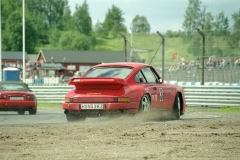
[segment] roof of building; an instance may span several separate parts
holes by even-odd
[[[55,70],[68,69],[65,67],[63,67],[63,65],[59,63],[45,63],[44,65],[43,63],[42,69],[47,70]]]
[[[38,55],[36,54],[28,54],[30,64],[31,63],[35,63],[37,61]]]
[[[23,52],[21,51],[2,51],[2,60],[22,60],[23,58]],[[25,52],[25,60],[29,60],[28,54]]]
[[[75,51],[57,50],[40,50],[38,57],[38,59],[41,53],[46,64],[47,63],[52,63],[50,62],[59,63],[100,63],[105,62],[103,63],[114,62],[118,62],[125,61],[125,55],[124,51]]]

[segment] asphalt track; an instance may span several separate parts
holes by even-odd
[[[68,123],[62,109],[55,109],[51,110],[49,109],[47,110],[38,110],[36,115],[29,115],[28,112],[25,112],[25,115],[18,115],[17,112],[0,112],[0,125],[23,124],[32,124],[51,123]],[[215,118],[219,117],[219,116],[208,114],[188,113],[184,114],[186,115],[181,116],[180,120],[189,119],[204,119],[209,118],[207,119]],[[89,121],[97,119],[98,118],[88,118],[85,120]]]

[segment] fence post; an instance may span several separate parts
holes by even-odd
[[[164,37],[158,30],[157,33],[162,39],[162,77],[164,80],[164,45],[165,47]]]
[[[201,31],[200,30],[200,29],[197,30],[198,32],[202,37],[202,64],[201,62],[202,68],[202,76],[201,85],[204,85],[204,64],[205,50],[205,36],[203,32]]]

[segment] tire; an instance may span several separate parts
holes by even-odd
[[[142,113],[149,113],[151,109],[151,104],[150,97],[146,94],[145,93],[141,99],[139,108],[139,112]]]
[[[18,115],[24,115],[25,114],[25,110],[18,110],[17,113],[18,111]]]
[[[86,117],[81,116],[69,113],[67,113],[66,116],[67,121],[70,122],[74,122],[82,120],[82,121],[86,119]]]
[[[36,112],[38,111],[34,110],[29,110],[29,114],[32,115],[36,115]]]
[[[181,104],[180,97],[179,99],[179,95],[178,92],[175,98],[173,109],[173,110],[172,114],[174,119],[180,119]]]

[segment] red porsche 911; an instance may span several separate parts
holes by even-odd
[[[30,115],[31,114],[36,114],[37,110],[37,100],[35,94],[31,91],[26,83],[21,82],[17,82],[3,81],[5,82],[0,82],[0,111],[17,111],[19,115],[21,115],[25,113],[25,111],[28,111]]]
[[[84,73],[81,78],[73,78],[69,81],[68,85],[74,85],[75,87],[66,94],[64,103],[61,104],[68,121],[82,120],[89,116],[97,116],[107,114],[124,113],[137,114],[135,113],[147,112],[164,109],[165,110],[169,110],[174,119],[179,119],[184,113],[186,108],[186,104],[184,96],[184,89],[179,86],[171,84],[166,84],[153,67],[147,64],[128,62],[121,62],[117,63],[105,63],[94,66]]]

